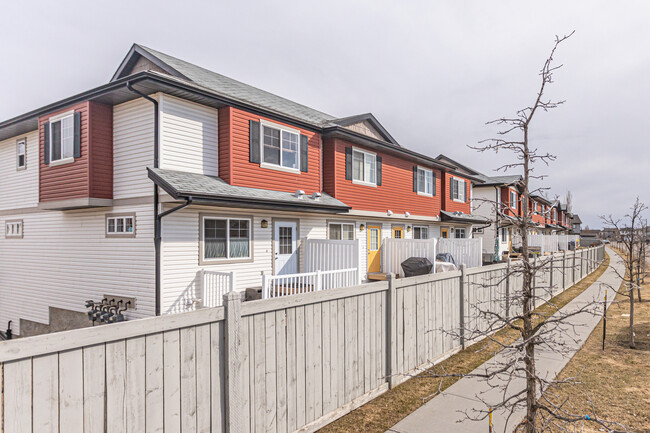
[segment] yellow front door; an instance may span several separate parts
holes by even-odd
[[[403,233],[403,227],[393,227],[393,238],[396,239],[402,239],[404,238]]]
[[[448,229],[446,228],[442,228],[441,231],[441,238],[448,238]]]
[[[380,245],[381,241],[381,226],[368,226],[367,235],[368,264],[368,273],[376,272],[380,272],[381,270]]]

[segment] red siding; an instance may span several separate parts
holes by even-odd
[[[112,168],[112,107],[87,101],[44,116],[39,119],[39,198],[40,202],[81,198],[112,198],[112,181],[113,177]],[[51,167],[43,163],[44,159],[43,145],[44,139],[44,130],[43,125],[50,117],[72,110],[81,113],[81,157],[75,159],[72,163]]]
[[[507,187],[501,187],[501,201],[503,205],[504,215],[512,217],[520,216],[521,204],[521,195],[518,193],[516,193],[517,201],[517,210],[513,209],[510,204],[510,194],[511,188]]]
[[[218,167],[219,177],[229,184],[231,181],[231,159],[230,155],[231,141],[231,116],[232,107],[227,106],[219,109],[218,112],[218,158],[219,156]]]
[[[534,223],[543,224],[545,223],[545,217],[542,212],[542,204],[538,202],[538,212],[540,213],[534,213],[533,206],[534,200],[531,199],[530,203],[529,204],[529,213],[531,214],[531,218]]]
[[[327,139],[324,144],[324,191],[340,200],[354,209],[359,210],[386,212],[390,210],[396,213],[408,212],[413,215],[428,216],[438,216],[440,209],[441,186],[440,177],[440,171],[434,169],[436,180],[436,195],[432,197],[425,197],[413,192],[413,163],[397,157],[379,152],[378,156],[382,156],[382,185],[375,187],[353,184],[351,180],[345,180],[345,148],[354,145],[339,139]]]
[[[220,158],[229,158],[227,171],[225,172],[230,184],[240,186],[259,188],[278,191],[293,192],[297,190],[303,190],[308,194],[321,191],[321,139],[320,134],[298,128],[292,125],[266,118],[234,108],[229,108],[229,124],[230,134],[224,140],[224,146],[229,150],[222,152],[221,137],[220,135]],[[273,169],[261,168],[259,164],[249,162],[249,120],[259,121],[261,119],[266,120],[296,129],[300,129],[300,133],[307,136],[309,144],[308,157],[308,172],[294,173],[289,173]],[[222,167],[220,162],[220,176],[223,176]]]
[[[448,173],[444,173],[443,190],[443,210],[450,212],[454,212],[458,211],[467,214],[471,214],[470,196],[469,198],[470,190],[469,192],[471,183],[469,180],[457,175],[455,175]],[[466,184],[466,202],[459,202],[452,199],[450,193],[450,181],[452,177],[459,178],[465,180]]]

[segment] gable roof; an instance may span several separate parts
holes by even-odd
[[[206,69],[185,61],[135,43],[111,79],[111,82],[121,78],[130,73],[130,69],[141,56],[150,61],[170,75],[180,80],[187,81],[221,95],[231,97],[245,103],[293,117],[320,127],[335,119],[335,117],[244,83]]]
[[[366,113],[362,114],[356,115],[335,119],[330,122],[339,126],[348,127],[365,121],[369,123],[382,137],[386,141],[397,146],[400,146],[397,142],[380,123],[375,117],[372,113]]]
[[[483,180],[483,184],[480,186],[506,186],[514,184],[522,180],[523,179],[521,175],[514,175],[492,176],[488,176],[480,173],[477,177]]]
[[[454,166],[462,172],[469,175],[478,177],[483,176],[480,172],[460,163],[444,154],[441,154],[436,157],[436,161],[437,160],[445,162]]]

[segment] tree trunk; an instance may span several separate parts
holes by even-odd
[[[634,324],[634,298],[633,289],[634,288],[630,287],[630,306],[629,329],[629,344],[630,348],[635,349]]]

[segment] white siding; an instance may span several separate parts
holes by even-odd
[[[132,318],[154,315],[154,263],[152,211],[151,204],[137,207],[120,207],[92,210],[57,212],[37,212],[20,215],[0,216],[1,228],[7,219],[22,219],[24,223],[24,237],[20,239],[6,239],[0,236],[0,324],[4,327],[8,320],[12,320],[17,332],[20,318],[48,324],[49,306],[84,312],[84,301],[89,299],[100,300],[105,294],[137,298],[137,310],[126,316]],[[105,214],[111,212],[136,212],[136,237],[124,239],[105,239]]]
[[[39,153],[38,142],[38,131],[34,131],[27,134],[5,140],[0,142],[0,210],[9,209],[33,207],[37,206],[39,197],[38,172]],[[27,138],[26,149],[26,168],[23,170],[17,170],[17,140],[23,138]]]
[[[261,272],[273,273],[273,235],[272,220],[285,219],[299,220],[300,238],[327,239],[327,222],[351,222],[355,224],[355,238],[360,240],[359,264],[363,281],[367,278],[367,230],[361,231],[361,224],[367,226],[374,223],[345,216],[331,215],[313,215],[294,213],[239,209],[230,209],[192,206],[191,208],[178,211],[163,218],[161,261],[162,265],[161,280],[162,303],[161,310],[163,314],[185,311],[193,308],[193,301],[200,297],[200,270],[231,272],[236,272],[237,290],[256,287],[261,287]],[[226,264],[199,265],[199,213],[208,213],[226,217],[230,216],[253,217],[253,262]],[[413,224],[413,221],[396,221],[380,222],[383,238],[392,236],[391,224],[402,224],[406,227]],[[299,250],[300,263],[299,272],[303,271],[303,251]],[[261,219],[266,219],[270,225],[266,228],[261,228]],[[432,234],[436,226],[429,224],[421,224],[429,227]],[[408,237],[412,237],[412,232],[405,231]]]
[[[214,176],[218,176],[218,113],[216,109],[187,101],[167,95],[161,95],[160,99],[161,145],[161,155],[160,166],[163,168]]]
[[[153,183],[148,177],[146,167],[153,167],[154,131],[153,117],[154,109],[152,103],[142,98],[114,106],[113,133],[113,140],[114,150],[113,159],[114,199],[148,196],[153,195]]]

